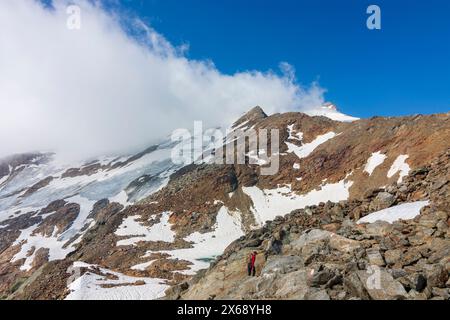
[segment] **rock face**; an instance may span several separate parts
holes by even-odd
[[[151,147],[133,156],[86,163],[49,174],[45,171],[30,183],[14,188],[9,184],[30,166],[46,161],[48,156],[30,155],[0,160],[0,197],[0,221],[0,297],[14,299],[63,299],[69,295],[70,267],[78,263],[89,264],[81,269],[81,276],[95,274],[111,281],[126,277],[126,282],[99,285],[100,290],[126,286],[128,293],[155,280],[162,291],[168,287],[167,299],[243,299],[310,299],[325,300],[362,299],[444,299],[448,298],[449,246],[449,167],[450,115],[438,115],[392,118],[375,118],[351,122],[340,122],[299,113],[290,113],[268,116],[257,106],[245,114],[231,126],[236,130],[278,129],[280,134],[279,169],[275,175],[261,175],[261,166],[250,163],[251,154],[246,154],[244,163],[223,165],[207,163],[176,167],[166,158],[157,158],[158,152],[170,150],[171,144]],[[390,223],[380,221],[365,225],[356,224],[358,220],[375,211],[415,201],[430,201],[415,220]],[[257,277],[248,277],[246,267],[248,254],[257,250]],[[75,187],[62,197],[55,197],[54,185],[64,188],[71,182]],[[25,204],[43,195],[50,197],[38,207],[29,209]],[[371,167],[370,174],[365,169],[374,155],[385,155],[383,162]],[[119,198],[108,192],[119,184],[124,184]],[[197,268],[199,261],[213,261],[209,269],[200,271],[208,262]],[[150,166],[137,166],[153,157],[158,159]],[[40,247],[35,243],[49,238],[49,245]],[[201,251],[202,256],[191,258],[195,250]],[[107,191],[105,197],[96,197],[101,191]],[[9,210],[22,203],[21,210]],[[210,248],[224,245],[216,252]],[[104,184],[112,175],[111,184]],[[136,167],[135,172],[126,171]]]

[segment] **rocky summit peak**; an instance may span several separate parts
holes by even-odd
[[[233,128],[235,128],[240,125],[244,123],[253,123],[266,118],[268,117],[266,113],[264,111],[260,106],[256,106],[250,110],[241,117],[233,124]]]

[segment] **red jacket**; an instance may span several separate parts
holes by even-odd
[[[251,254],[249,264],[250,262],[251,266],[254,266],[255,264],[256,258],[256,254]]]

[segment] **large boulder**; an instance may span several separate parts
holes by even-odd
[[[385,262],[389,265],[394,265],[398,263],[401,259],[403,254],[403,250],[401,249],[394,249],[392,250],[387,250],[384,254]]]
[[[358,276],[356,272],[351,272],[344,277],[344,279],[343,283],[345,291],[352,297],[367,300],[369,299],[369,295],[363,284]]]
[[[303,234],[297,239],[292,242],[291,245],[292,250],[299,252],[303,255],[307,255],[325,246],[329,246],[329,248],[345,253],[348,253],[360,248],[361,246],[359,242],[355,240],[348,239],[344,237],[328,231],[317,229],[312,230]]]
[[[380,192],[371,203],[369,207],[371,211],[377,211],[385,209],[391,207],[395,202],[396,201],[395,196],[387,192]]]
[[[407,297],[407,293],[405,289],[400,282],[394,279],[391,274],[384,270],[379,268],[373,268],[371,271],[367,270],[361,270],[357,272],[357,274],[361,282],[368,293],[371,299],[378,300],[383,300],[406,299]]]
[[[433,288],[433,287],[444,288],[446,287],[446,283],[449,278],[449,275],[447,271],[442,265],[438,264],[434,264],[432,265],[425,265],[424,268],[425,274],[427,279],[427,283],[428,287]]]
[[[262,275],[273,273],[282,273],[282,274],[298,270],[303,266],[303,260],[298,256],[270,256],[267,261],[261,272]]]
[[[370,265],[383,266],[385,266],[385,262],[379,250],[375,248],[370,249],[366,250],[367,257]]]
[[[389,233],[393,230],[393,225],[385,221],[376,221],[376,222],[363,225],[365,226],[365,232],[367,235],[374,236],[378,236],[382,237],[388,234]]]
[[[282,277],[276,281],[275,286],[276,290],[274,294],[274,298],[281,299],[287,299],[304,300],[306,295],[310,289],[307,283],[307,274],[306,270],[302,269],[294,272],[289,273]]]

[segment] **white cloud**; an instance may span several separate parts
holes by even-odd
[[[81,157],[107,153],[122,152],[143,147],[167,135],[175,128],[192,126],[194,120],[202,120],[208,125],[227,125],[242,113],[256,105],[260,105],[269,113],[300,109],[310,109],[323,103],[323,90],[316,83],[304,89],[295,82],[294,68],[285,63],[280,66],[285,75],[278,75],[272,72],[249,71],[229,75],[219,72],[210,61],[191,61],[184,55],[185,47],[176,48],[154,30],[138,21],[133,25],[141,36],[129,36],[123,27],[124,16],[107,11],[98,4],[82,0],[70,1],[81,7],[81,30],[70,30],[65,26],[68,16],[66,12],[67,0],[54,1],[54,9],[45,8],[36,0],[1,0],[0,8],[0,155],[38,150],[51,150]]]

